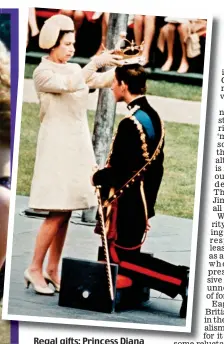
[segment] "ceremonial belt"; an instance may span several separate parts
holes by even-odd
[[[112,259],[115,263],[120,263],[119,258],[117,254],[116,249],[117,248],[129,251],[131,250],[135,250],[141,247],[145,241],[147,234],[147,225],[148,217],[147,202],[145,197],[144,188],[144,183],[141,178],[143,174],[146,170],[149,165],[151,165],[152,161],[156,159],[160,152],[162,147],[165,133],[163,121],[160,120],[161,128],[161,136],[157,146],[150,159],[148,154],[146,151],[147,144],[145,141],[142,146],[143,150],[145,149],[145,153],[143,155],[146,160],[146,164],[140,169],[119,189],[115,193],[112,188],[113,194],[104,202],[103,207],[108,208],[107,213],[107,218],[106,225],[108,234],[108,238],[113,237],[113,239],[110,243],[110,252]],[[133,185],[138,179],[141,179],[140,184],[140,190],[144,208],[146,225],[144,235],[141,243],[135,246],[129,247],[125,247],[117,244],[115,235],[116,231],[112,225],[111,236],[110,233],[110,219],[109,215],[113,206],[113,202],[117,201],[120,196],[124,193],[126,189]],[[154,132],[151,121],[145,113],[141,111],[140,116],[135,117],[134,115],[130,117],[136,124],[141,136],[143,132],[142,128],[143,126],[149,138],[153,136]],[[111,220],[114,222],[116,220]]]
[[[111,204],[122,195],[125,190],[135,183],[135,182],[141,178],[143,174],[146,170],[152,163],[156,159],[160,152],[162,147],[165,133],[163,121],[160,119],[161,129],[161,136],[157,146],[154,152],[150,158],[146,158],[146,164],[136,172],[134,174],[131,178],[129,178],[127,182],[123,184],[123,186],[116,191],[106,200],[104,202],[102,206],[107,207]],[[129,117],[135,122],[137,121],[142,127],[145,127],[145,123],[142,122],[142,123],[133,116]]]
[[[108,280],[108,284],[111,298],[113,301],[112,282],[110,270],[110,261],[108,251],[108,242],[107,244],[108,233],[110,240],[109,226],[110,228],[109,214],[111,211],[113,204],[125,191],[128,188],[141,178],[143,174],[146,170],[149,165],[156,159],[160,152],[162,147],[165,133],[163,121],[160,118],[161,130],[161,136],[156,148],[154,152],[150,158],[148,153],[146,150],[148,144],[144,141],[142,147],[145,152],[143,155],[145,157],[146,163],[143,167],[138,170],[123,186],[116,191],[112,187],[112,195],[106,200],[102,204],[101,197],[99,187],[96,187],[98,197],[100,222],[101,226],[101,235],[105,258],[106,260],[106,267]],[[124,247],[119,245],[115,243],[116,230],[112,234],[113,239],[110,243],[110,251],[113,261],[119,263],[119,260],[116,252],[115,247],[127,250],[134,250],[142,246],[145,240],[146,236],[146,231],[143,239],[141,243],[134,247]],[[146,137],[141,127],[144,127],[148,136],[150,125],[151,127],[151,121],[146,121],[147,118],[142,116],[137,119],[135,116],[131,115],[129,118],[136,124],[141,136]],[[143,201],[146,218],[146,226],[148,220],[147,209],[147,205],[145,197],[144,190],[143,180],[141,180],[140,189]],[[104,219],[104,208],[107,208],[106,221]],[[109,164],[112,148],[108,158],[107,163]]]

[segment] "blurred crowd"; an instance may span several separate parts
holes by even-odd
[[[175,69],[179,74],[187,73],[193,59],[204,53],[204,46],[206,35],[206,20],[194,18],[185,19],[181,18],[163,17],[144,15],[129,15],[128,21],[127,38],[135,41],[136,45],[140,45],[144,40],[144,45],[143,54],[145,58],[145,67],[155,66],[160,68],[164,73]],[[35,8],[29,8],[27,48],[35,42],[38,47],[38,37],[41,26],[46,18],[57,13],[61,13],[70,16],[74,21],[76,32],[76,39],[77,45],[75,55],[85,57],[100,54],[105,47],[109,20],[109,13],[62,9],[58,10]],[[82,30],[87,31],[85,37],[82,33],[81,43],[79,43]],[[96,45],[91,49],[94,40]]]

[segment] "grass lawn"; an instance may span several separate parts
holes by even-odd
[[[147,83],[147,94],[164,97],[180,99],[186,100],[197,101],[201,101],[201,97],[202,87],[193,85],[182,84],[178,83],[164,81],[148,80]],[[25,69],[25,78],[32,78],[33,71],[36,67],[36,65],[28,64],[26,64]]]
[[[179,99],[185,100],[196,101],[201,101],[201,97],[202,87],[193,85],[183,84],[172,82],[172,83],[167,81],[159,80],[161,81],[152,80],[148,80],[147,83],[147,94],[155,96],[159,96],[163,97]]]
[[[166,122],[165,125],[166,130],[164,176],[157,201],[157,212],[163,214],[187,218],[192,218],[193,214],[193,210],[195,183],[197,155],[198,140],[199,126],[193,125]],[[17,190],[17,194],[24,195],[29,195],[34,162],[35,158],[36,141],[39,125],[39,118],[38,114],[39,108],[37,104],[33,104],[23,103],[23,109],[20,145],[18,177]],[[88,114],[89,124],[92,133],[94,122],[94,112],[89,110]],[[115,130],[122,117],[116,115]]]

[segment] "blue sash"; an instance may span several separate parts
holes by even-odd
[[[155,131],[152,122],[150,118],[147,114],[147,113],[141,110],[137,110],[135,114],[136,119],[137,119],[144,128],[146,131],[148,138],[153,139],[155,138]]]

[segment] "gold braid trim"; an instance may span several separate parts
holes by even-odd
[[[146,135],[144,134],[143,127],[140,122],[136,119],[136,117],[132,115],[130,118],[135,124],[139,132],[141,141],[142,141],[142,145],[141,147],[143,151],[143,153],[142,154],[146,162],[149,162],[149,159],[148,146],[146,142]]]
[[[147,203],[144,190],[144,182],[145,181],[141,180],[140,185],[140,190],[143,203],[145,215],[146,225],[147,227],[148,217]]]
[[[145,181],[141,180],[140,185],[140,191],[143,203],[144,210],[145,214],[145,231],[141,243],[133,247],[126,247],[119,245],[115,243],[114,242],[114,246],[121,249],[130,251],[131,250],[135,250],[141,247],[145,241],[147,234],[148,229],[147,228],[148,216],[147,203],[144,190],[144,182]]]
[[[110,148],[106,162],[105,168],[106,167],[110,164],[110,159],[113,151],[113,147],[114,141],[116,137],[118,131],[117,129],[114,135],[113,135],[111,143]],[[120,122],[124,120],[126,118],[130,118],[139,108],[140,110],[140,106],[137,105],[135,106],[130,110],[130,114],[126,115]]]
[[[103,207],[106,207],[113,202],[113,201],[121,196],[126,188],[128,188],[145,172],[147,167],[151,164],[154,159],[155,161],[157,157],[160,153],[163,143],[165,134],[164,123],[160,117],[161,131],[161,136],[158,144],[154,152],[151,157],[152,158],[147,158],[147,161],[145,165],[138,171],[119,189],[110,197],[104,202]],[[132,116],[131,114],[130,118]]]
[[[133,184],[144,172],[148,166],[154,160],[155,160],[160,153],[163,143],[165,133],[164,124],[160,118],[161,130],[161,136],[158,144],[151,158],[149,158],[149,154],[147,150],[148,145],[145,140],[145,135],[143,131],[142,126],[138,121],[133,115],[139,108],[135,107],[135,111],[130,115],[125,117],[131,118],[136,124],[137,122],[137,127],[140,133],[140,138],[142,141],[142,145],[141,147],[143,151],[143,155],[147,163],[130,179],[118,190],[115,193],[113,188],[110,189],[109,198],[104,202],[103,207],[107,207],[107,217],[106,226],[108,231],[110,223],[109,219],[109,215],[111,211],[111,204],[118,198],[123,194],[124,190],[130,186],[129,183]],[[148,216],[147,203],[144,190],[144,182],[142,179],[140,182],[140,191],[143,203],[146,224],[144,236],[140,244],[134,247],[124,247],[114,243],[115,247],[126,250],[134,250],[140,248],[143,244],[146,238],[147,234],[147,228]],[[109,165],[111,155],[113,150],[113,145],[116,134],[115,134],[112,140],[110,151],[108,157],[107,162]]]

